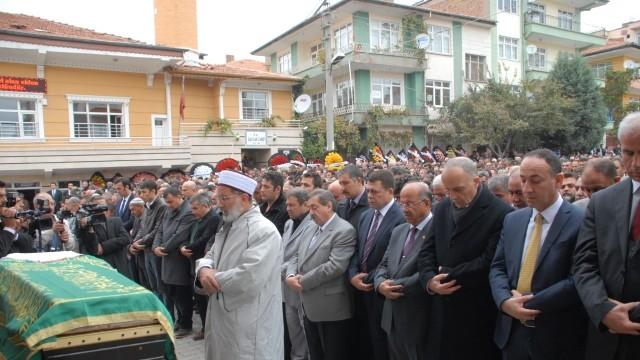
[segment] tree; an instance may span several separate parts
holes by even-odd
[[[482,88],[470,88],[468,94],[455,100],[450,106],[442,111],[442,121],[449,121],[453,126],[457,135],[467,142],[478,145],[485,145],[499,157],[504,157],[514,149],[526,149],[539,146],[539,142],[550,133],[557,131],[568,125],[562,114],[572,103],[561,96],[559,88],[553,83],[549,81],[543,81],[523,82],[521,87],[516,89],[511,84],[501,83],[496,80],[489,80],[488,84]]]
[[[568,152],[588,150],[599,144],[602,138],[607,119],[607,110],[603,101],[601,93],[592,71],[581,56],[569,56],[562,54],[548,77],[560,86],[561,92],[564,97],[574,100],[574,106],[570,107],[564,114],[567,118],[569,126],[562,130],[553,134],[551,140],[557,143],[563,151]]]
[[[630,83],[635,77],[636,70],[632,69],[628,69],[624,71],[611,71],[607,72],[605,86],[602,91],[603,100],[610,114],[612,115],[614,124],[613,131],[617,133],[617,128],[619,123],[626,114],[629,108],[624,106],[623,102],[624,94],[628,91]]]
[[[303,135],[302,152],[306,159],[310,160],[317,159],[323,160],[323,156],[325,152],[326,140],[326,120],[324,117],[318,120],[308,123],[303,131]],[[341,117],[334,118],[334,133],[336,149],[345,159],[353,157],[359,146],[360,132],[357,126],[351,122]]]

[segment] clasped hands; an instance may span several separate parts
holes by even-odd
[[[215,293],[221,292],[221,286],[215,276],[217,270],[207,267],[203,267],[205,268],[200,269],[198,273],[198,278],[203,288],[209,296]]]

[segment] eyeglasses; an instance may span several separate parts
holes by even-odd
[[[239,194],[233,194],[235,195],[230,195],[216,196],[217,201],[222,202],[226,202],[231,199],[235,197],[239,196]]]
[[[402,202],[398,201],[398,204],[402,207],[413,207],[418,206],[418,205],[423,203],[424,201],[423,199],[422,201],[410,202]]]

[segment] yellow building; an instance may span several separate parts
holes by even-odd
[[[0,13],[0,178],[13,188],[33,192],[54,182],[61,184],[72,181],[88,180],[94,172],[100,172],[107,180],[118,174],[127,177],[144,170],[158,176],[172,169],[188,172],[194,164],[205,163],[213,166],[223,158],[232,157],[239,161],[245,156],[257,164],[264,163],[273,152],[299,148],[302,140],[299,124],[292,119],[292,88],[300,78],[270,72],[265,64],[249,60],[233,61],[232,57],[223,65],[203,64],[201,54],[191,48],[197,41],[171,37],[181,29],[165,29],[164,33],[156,32],[156,43],[172,45],[151,45],[127,38],[97,32],[30,16]],[[172,16],[169,0],[156,0],[156,28],[160,18]],[[203,131],[207,122],[230,125],[230,130],[223,134],[215,125],[210,133]],[[265,118],[274,120],[275,124],[267,124]],[[184,42],[184,47],[175,47]]]
[[[626,23],[620,28],[608,31],[608,41],[604,46],[589,48],[582,53],[592,68],[597,79],[604,85],[605,76],[607,71],[623,71],[627,69],[634,69],[640,76],[640,21]],[[632,82],[628,92],[625,96],[623,102],[626,104],[630,102],[640,102],[640,80],[637,79]]]

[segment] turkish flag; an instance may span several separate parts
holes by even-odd
[[[181,121],[184,120],[184,111],[186,107],[185,103],[185,99],[184,94],[181,94],[180,100],[179,111],[180,119]]]

